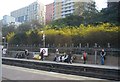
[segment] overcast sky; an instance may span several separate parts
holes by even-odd
[[[30,4],[35,1],[38,1],[36,0],[1,0],[0,3],[0,21],[2,19],[3,15],[10,15],[10,12],[18,9],[29,5]],[[107,5],[106,1],[108,0],[95,0],[97,5],[97,7],[100,11],[103,7],[104,9]],[[42,2],[41,3],[45,4],[45,5],[53,2],[55,0],[38,0]]]

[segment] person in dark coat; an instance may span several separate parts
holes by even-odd
[[[42,62],[44,58],[44,54],[43,49],[40,54],[41,58]]]
[[[72,64],[72,53],[71,51],[68,55],[68,63]]]

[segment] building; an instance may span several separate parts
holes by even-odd
[[[15,18],[11,16],[5,15],[4,14],[3,19],[2,21],[3,25],[8,25],[14,22],[15,22]]]
[[[1,19],[2,23],[0,24],[1,26],[5,25],[9,26],[10,25],[14,25],[18,26],[22,23],[18,22],[16,22],[14,17],[6,15],[4,15],[2,21]]]
[[[15,21],[19,22],[23,22],[21,23],[26,22],[31,22],[33,20],[38,20],[40,24],[44,25],[45,23],[45,12],[46,8],[45,10],[45,5],[39,2],[39,0],[35,1],[37,2],[34,2],[31,4],[25,7],[19,9],[12,12],[11,11],[11,16],[15,17]]]
[[[54,3],[53,3],[46,5],[46,18],[45,16],[46,20],[46,24],[50,23],[53,19],[54,9]]]
[[[92,5],[94,2],[94,0],[88,0],[88,2],[86,2],[83,0],[77,0],[79,1],[75,0],[54,0],[54,20],[61,18],[65,18],[65,17],[70,15],[74,13],[75,11],[79,13],[79,14],[83,14],[81,13],[84,12],[84,9],[90,9],[88,10],[92,9]],[[78,8],[80,9],[77,9]]]
[[[61,18],[63,16],[61,15],[62,9],[62,0],[54,0],[54,15],[53,19],[55,20]]]
[[[69,15],[73,13],[75,9],[74,6],[75,1],[73,0],[54,0],[54,20],[61,18],[64,18]]]
[[[68,16],[74,12],[75,8],[74,7],[74,2],[75,4],[74,0],[63,0],[62,3],[62,14],[61,12],[62,18],[66,18],[64,17]]]

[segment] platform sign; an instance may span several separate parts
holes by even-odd
[[[44,56],[48,56],[48,48],[40,48],[40,54],[43,50]]]
[[[0,82],[2,81],[2,57],[1,59],[2,55],[2,45],[0,45]]]

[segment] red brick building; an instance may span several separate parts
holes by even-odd
[[[52,3],[47,5],[46,6],[46,24],[50,23],[53,19],[54,9],[54,3]]]

